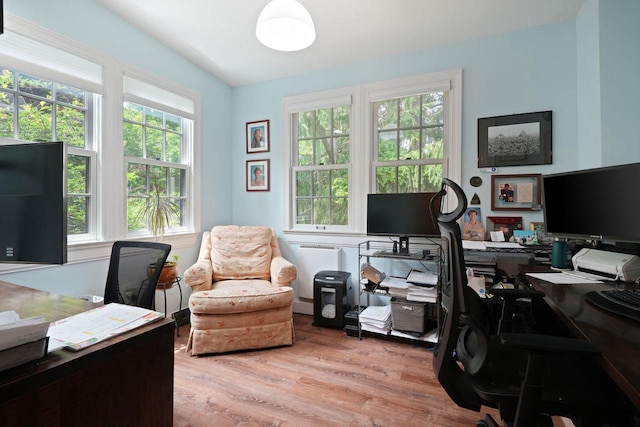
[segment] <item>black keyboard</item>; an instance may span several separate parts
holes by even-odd
[[[587,293],[585,297],[587,301],[600,308],[619,315],[630,318],[640,322],[640,289],[626,289],[622,290],[616,289],[610,289],[608,290],[592,291]]]

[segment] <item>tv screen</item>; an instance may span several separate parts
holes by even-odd
[[[67,217],[66,194],[66,151],[64,143],[24,143],[26,144],[0,145],[0,262],[23,263],[62,264],[67,261]]]
[[[429,207],[431,200],[436,193],[395,193],[393,194],[368,194],[367,205],[367,234],[379,236],[414,237],[440,237],[440,231],[432,219]]]
[[[616,242],[640,242],[640,223],[637,216],[640,211],[640,193],[636,187],[640,181],[640,163],[630,164],[548,175],[542,176],[543,192],[543,210],[546,231],[556,237],[595,240],[606,240]]]

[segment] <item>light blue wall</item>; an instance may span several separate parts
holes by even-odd
[[[603,147],[603,165],[612,165],[640,161],[640,122],[638,118],[640,111],[639,103],[640,97],[640,0],[600,0],[599,21],[600,47],[601,119]]]

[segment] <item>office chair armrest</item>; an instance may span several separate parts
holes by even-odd
[[[530,352],[537,353],[589,354],[597,354],[599,353],[593,344],[586,340],[573,338],[559,337],[547,335],[506,333],[500,335],[500,342],[505,346],[523,349]]]
[[[213,268],[210,262],[202,260],[198,261],[187,269],[184,274],[184,282],[192,288],[192,292],[211,289],[213,277]]]
[[[545,296],[544,292],[536,290],[530,289],[492,289],[486,292],[494,296],[498,296],[506,299],[507,298],[515,299],[522,298],[542,298]]]
[[[297,278],[297,270],[295,266],[290,262],[281,256],[276,256],[272,258],[270,267],[272,283],[279,286],[290,286],[290,283]]]

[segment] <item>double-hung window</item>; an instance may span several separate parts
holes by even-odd
[[[286,148],[283,154],[283,162],[289,165],[289,173],[284,184],[286,210],[283,228],[287,233],[364,233],[366,229],[366,195],[371,193],[433,192],[439,190],[443,176],[459,181],[461,158],[461,102],[462,80],[461,69],[371,84],[319,93],[285,98],[283,105],[284,140]]]
[[[170,232],[184,231],[189,224],[190,204],[190,179],[192,168],[190,159],[193,135],[193,103],[180,95],[125,75],[125,101],[123,105],[123,142],[126,173],[127,203],[127,229],[129,234],[146,234],[150,231],[155,231],[153,213],[149,206],[161,203],[169,207],[168,228],[159,232]]]

